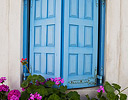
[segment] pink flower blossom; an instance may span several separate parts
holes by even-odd
[[[11,100],[19,100],[19,99],[16,95],[12,95],[10,99]]]
[[[0,91],[3,91],[8,92],[9,91],[9,87],[6,85],[2,84],[1,86],[0,84]]]
[[[56,81],[55,84],[58,85],[61,83],[58,81]]]
[[[33,99],[41,100],[42,98],[42,96],[39,96],[41,95],[36,92],[35,94],[30,94],[30,98],[27,99],[30,100],[35,100]]]
[[[105,92],[104,88],[105,87],[101,86],[100,87],[97,91],[97,92],[101,92],[101,90],[104,94]]]
[[[61,80],[61,77],[58,77],[58,80]]]
[[[62,83],[64,83],[64,79],[63,78],[59,81]]]
[[[16,97],[15,98],[14,100],[18,100],[19,100],[19,99],[21,95],[20,91],[18,90],[11,90],[8,94],[8,100],[13,100],[12,98]]]
[[[0,79],[0,83],[2,83],[7,80],[6,77],[1,77]]]
[[[25,88],[22,88],[22,91],[25,91]]]
[[[59,78],[55,78],[54,81],[57,81],[58,79]]]
[[[55,80],[52,78],[49,79],[53,82]]]

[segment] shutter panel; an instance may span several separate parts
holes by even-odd
[[[60,75],[60,59],[61,35],[61,0],[31,0],[30,19],[30,67],[32,74],[40,74],[44,76],[46,78],[53,77],[59,77]]]
[[[67,85],[69,89],[70,88],[74,88],[87,87],[96,86],[96,82],[97,66],[98,40],[98,0],[64,0],[64,45],[63,43],[64,48],[63,61],[64,59],[63,66],[63,77],[65,81],[64,85]]]

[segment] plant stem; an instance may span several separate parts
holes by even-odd
[[[31,74],[26,64],[25,65],[26,67],[30,75],[31,75]]]
[[[128,90],[128,87],[127,87],[120,92],[122,92],[126,90],[127,88]]]

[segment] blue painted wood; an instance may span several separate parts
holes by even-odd
[[[61,62],[60,64],[61,48],[61,0],[30,0],[32,1],[32,5],[30,9],[30,61],[29,63],[32,68],[31,70],[32,74],[38,74],[42,75],[46,78],[49,78],[60,77],[60,70]]]
[[[99,38],[99,73],[98,74],[103,77],[104,75],[104,55],[105,41],[105,12],[106,4],[105,0],[100,0],[100,25]],[[98,85],[102,85],[101,84],[98,80]]]
[[[23,16],[23,58],[28,58],[28,39],[29,25],[29,4],[28,0],[24,0],[24,4],[23,13],[24,11]],[[25,66],[23,66],[23,73],[27,73],[27,70]],[[25,76],[24,79],[25,81]]]
[[[68,86],[68,88],[74,88],[87,87],[96,86],[97,82],[96,76],[97,72],[97,65],[98,45],[98,7],[95,1],[96,0],[64,0],[64,19],[63,40],[64,43],[63,44],[64,49],[63,54],[63,77],[65,81],[64,84]],[[97,4],[98,2],[98,0],[97,0]]]

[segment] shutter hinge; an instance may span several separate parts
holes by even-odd
[[[96,0],[96,7],[100,6],[99,5],[99,0]]]
[[[102,0],[102,6],[106,5],[105,4],[105,0]]]
[[[24,1],[25,7],[27,7],[27,0]]]
[[[31,8],[33,5],[33,0],[31,0]]]
[[[97,79],[99,79],[99,85],[102,85],[103,81],[103,76],[99,75],[97,75]]]

